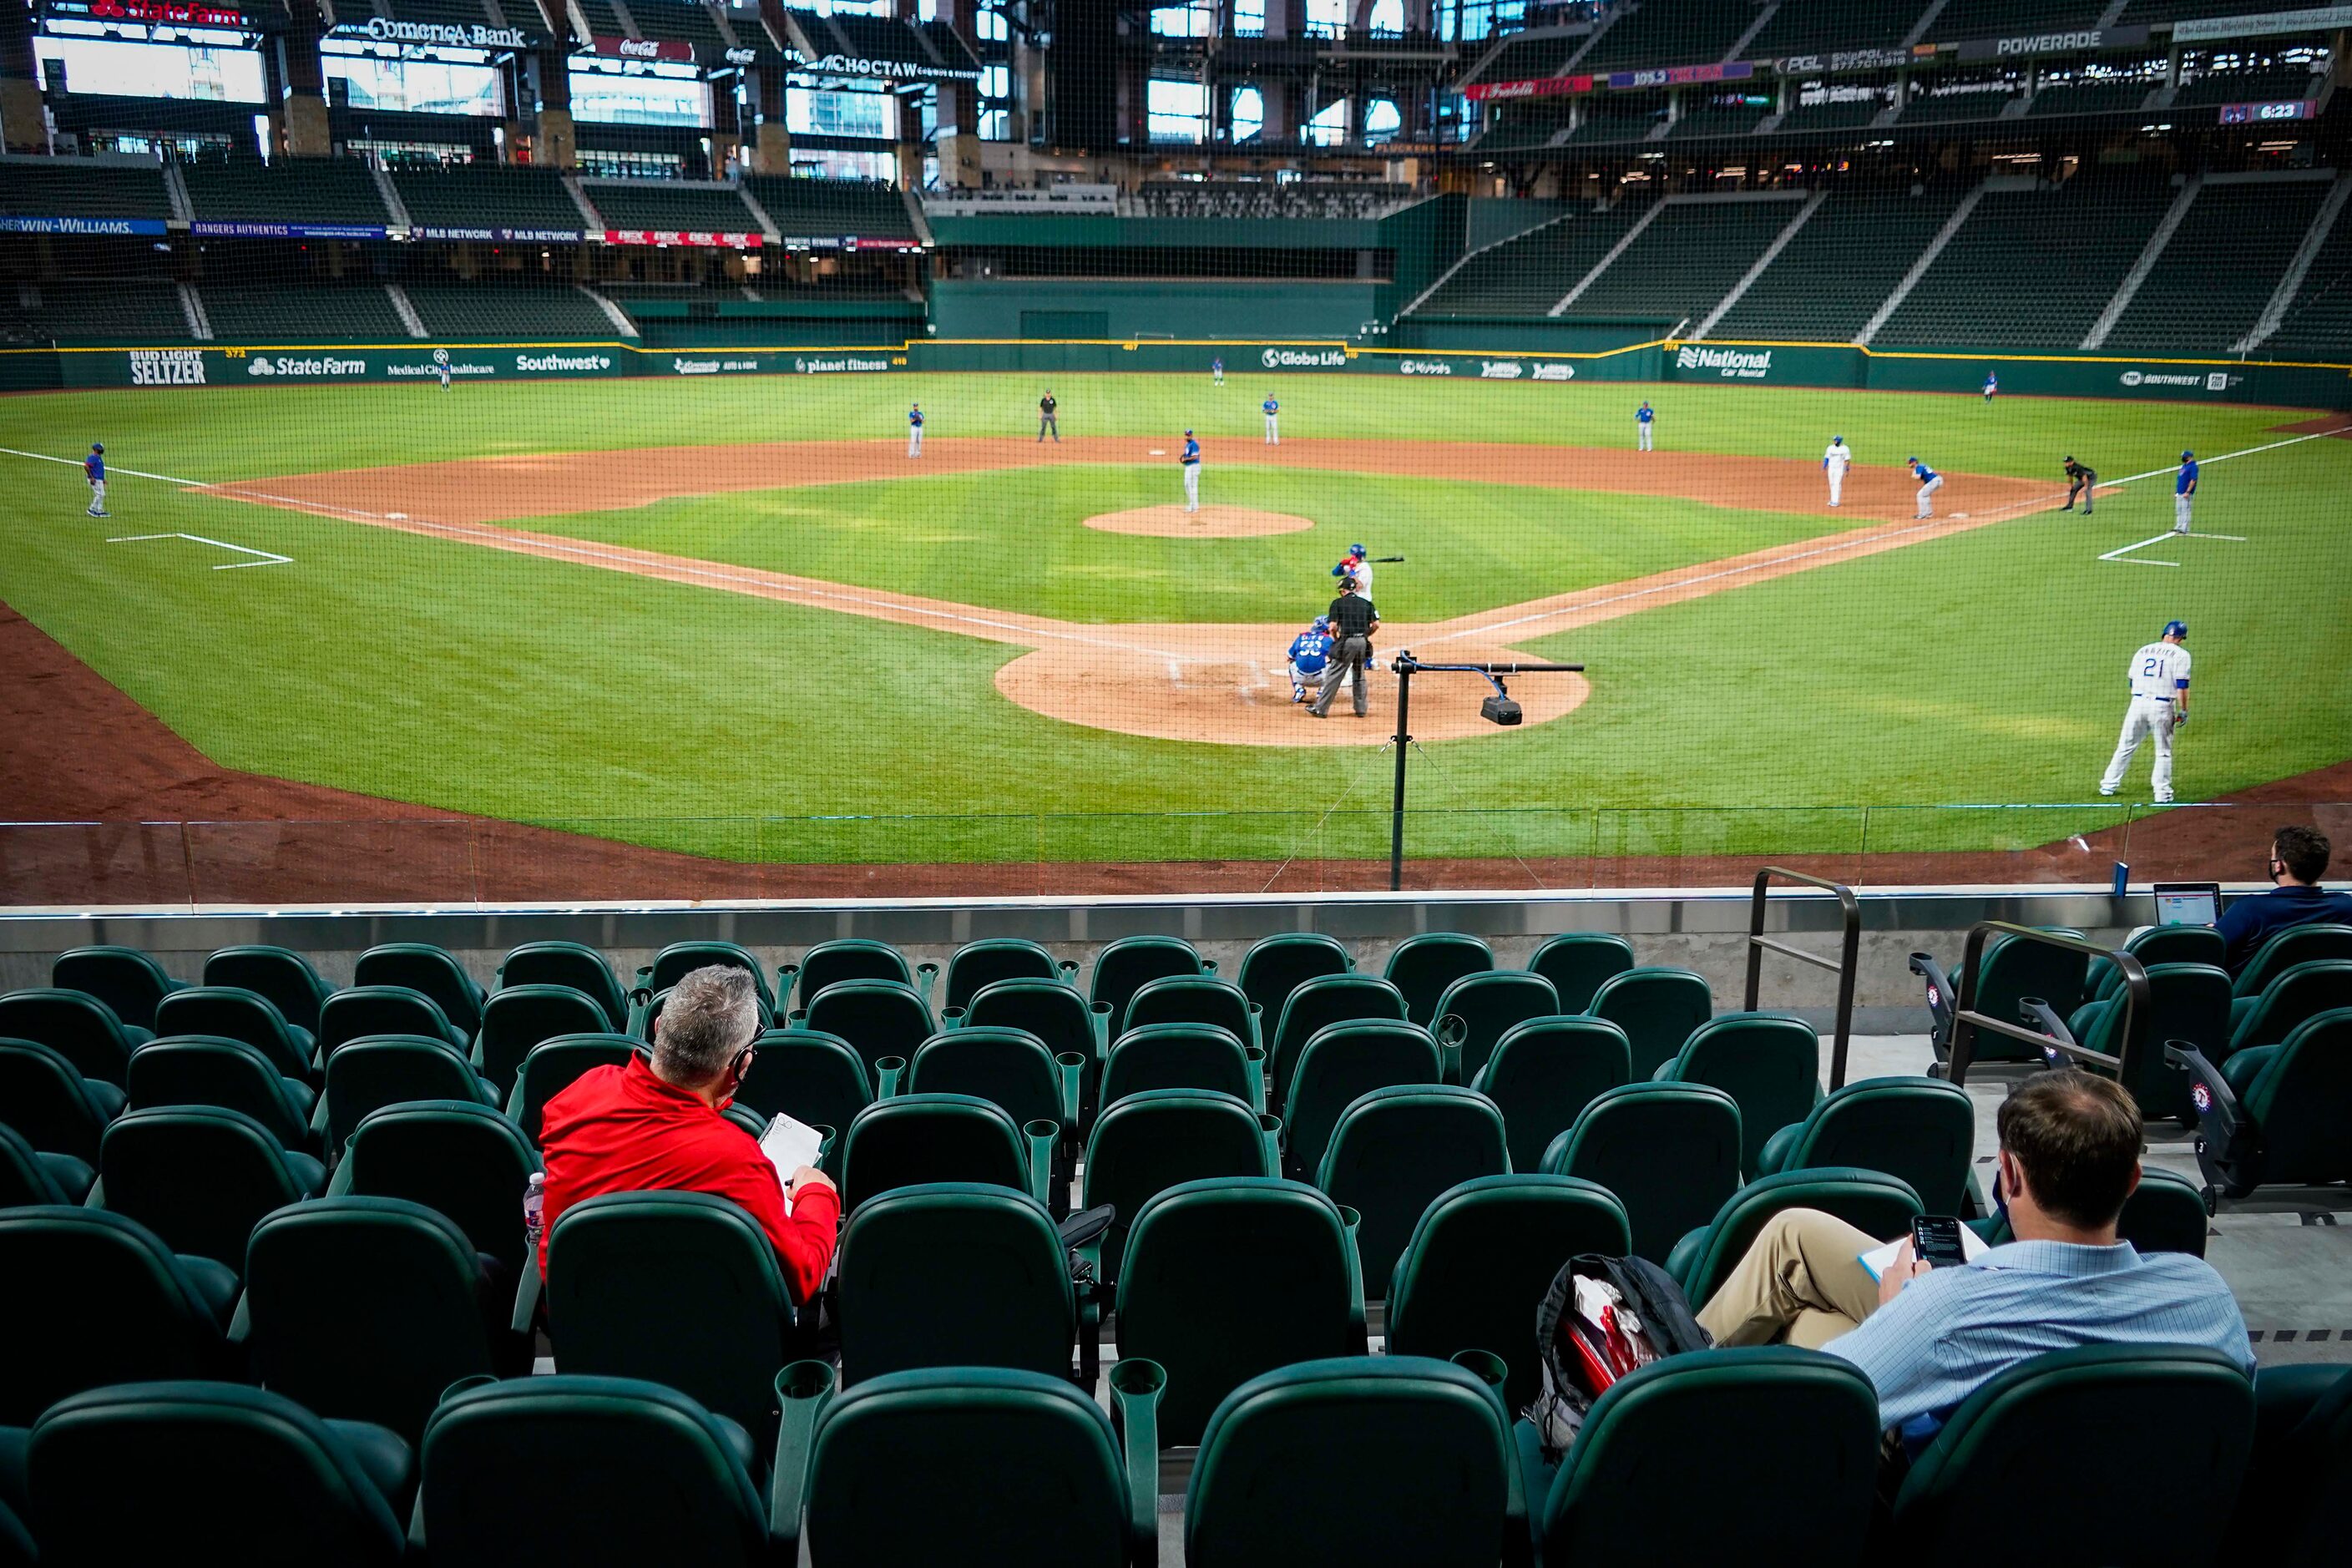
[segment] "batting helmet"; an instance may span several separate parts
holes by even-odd
[[[1319,632],[1328,629],[1330,618],[1327,616],[1317,616],[1313,623],[1313,629]]]
[[[2160,636],[2167,637],[2178,637],[2185,641],[2189,629],[2185,621],[2175,619],[2167,622]]]
[[[1367,548],[1362,542],[1350,543],[1349,552],[1351,556],[1361,557],[1367,553]]]
[[[93,453],[102,454],[104,450],[102,443],[93,442],[91,447]]]

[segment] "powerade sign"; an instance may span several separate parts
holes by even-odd
[[[1769,376],[1773,351],[1742,351],[1685,345],[1676,351],[1675,370],[1683,372],[1710,373],[1724,379],[1764,380]]]
[[[168,232],[164,220],[138,218],[14,216],[0,216],[0,232],[75,235],[127,236],[161,236]]]
[[[1262,367],[1268,369],[1323,369],[1342,367],[1348,363],[1345,350],[1338,348],[1306,350],[1267,348],[1260,353]]]
[[[2151,29],[2146,26],[2079,28],[2004,37],[1963,41],[1957,45],[1957,58],[1963,61],[2014,58],[2138,47],[2147,44]]]
[[[206,384],[206,368],[202,352],[195,350],[129,350],[131,384],[137,386]]]

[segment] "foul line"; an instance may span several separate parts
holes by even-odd
[[[198,489],[208,482],[177,478],[108,464],[109,478],[116,474],[154,479],[172,484]],[[79,468],[83,460],[79,458],[58,458],[51,455],[0,447],[0,453]]]

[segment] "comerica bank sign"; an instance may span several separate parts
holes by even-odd
[[[485,49],[526,49],[541,40],[520,27],[397,20],[372,16],[363,22],[341,23],[330,30],[330,37],[362,38],[375,42]]]

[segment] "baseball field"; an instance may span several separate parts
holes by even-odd
[[[1396,680],[1373,680],[1370,716],[1312,721],[1292,701],[1284,650],[1333,595],[1332,566],[1353,542],[1370,547],[1384,658],[1579,660],[1588,673],[1513,679],[1525,726],[1481,723],[1477,676],[1432,673],[1413,683],[1412,855],[1533,866],[1561,858],[1847,854],[2000,852],[2113,830],[2149,791],[2146,752],[2116,801],[2095,794],[2126,704],[2125,660],[2170,617],[2189,623],[2197,679],[2176,782],[2183,803],[2273,786],[2352,759],[2352,443],[2327,435],[2352,417],[2272,407],[1701,386],[1459,382],[1254,373],[1249,375],[899,375],[61,393],[8,398],[0,460],[0,597],[13,611],[6,816],[82,821],[238,815],[194,774],[235,775],[257,815],[492,818],[680,856],[781,866],[1370,862],[1386,856]],[[2172,467],[2185,447],[2206,464],[2192,534],[2173,537]],[[1841,509],[1828,508],[1819,457],[1833,434],[1858,454]],[[1183,513],[1176,455],[1189,426],[1202,441],[1202,512]],[[2060,511],[2069,453],[2101,473],[2096,512]],[[91,518],[79,460],[105,442],[111,517]],[[1912,455],[1946,475],[1931,523],[1916,521]],[[1035,400],[1051,386],[1063,439],[1036,442]],[[1656,451],[1633,451],[1635,404],[1656,406]],[[1280,399],[1281,446],[1264,443],[1259,400]],[[909,405],[927,416],[923,455],[906,454]]]

